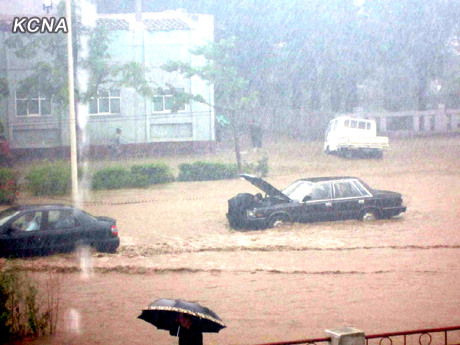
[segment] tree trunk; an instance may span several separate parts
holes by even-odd
[[[339,87],[334,87],[331,91],[330,100],[331,98],[331,108],[332,112],[336,113],[340,111],[341,101],[341,95]]]
[[[425,66],[420,66],[417,72],[418,72],[417,79],[418,82],[417,87],[417,93],[418,111],[423,111],[427,109],[427,95],[426,95],[428,80],[428,76],[427,67]]]
[[[238,173],[242,173],[242,164],[241,157],[239,140],[240,138],[240,134],[238,131],[238,127],[236,123],[235,114],[231,114],[231,124],[232,132],[234,140],[234,147],[237,165]]]
[[[351,80],[347,82],[347,97],[345,101],[345,112],[347,112],[352,113],[354,108],[358,105],[358,99],[356,82],[353,80]]]

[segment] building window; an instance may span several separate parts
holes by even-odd
[[[50,99],[39,93],[37,94],[31,95],[18,91],[15,94],[16,112],[17,116],[32,116],[51,115],[51,103]]]
[[[174,106],[174,97],[171,92],[166,91],[164,95],[158,95],[154,96],[153,101],[153,111],[154,113],[163,112],[171,112]],[[183,104],[176,110],[180,111],[184,111],[185,109],[185,104]],[[183,87],[182,89],[178,88],[179,89],[175,89],[179,92],[183,92],[184,91]]]
[[[89,103],[89,114],[120,114],[120,101],[121,99],[120,94],[120,90],[114,90],[104,91],[102,90],[97,92],[97,97],[92,97]]]

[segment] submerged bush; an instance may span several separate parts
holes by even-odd
[[[135,165],[131,167],[131,173],[136,174],[142,175],[147,177],[150,184],[157,184],[170,182],[174,181],[174,177],[172,171],[170,167],[163,163],[148,163],[142,164]]]
[[[179,171],[178,180],[181,181],[205,181],[214,180],[229,179],[237,177],[238,172],[236,164],[230,164],[207,162],[197,161],[199,162],[183,164],[179,165],[180,173]]]
[[[45,294],[38,289],[38,284],[30,278],[26,273],[21,271],[17,267],[13,267],[0,273],[0,343],[8,343],[30,336],[39,336],[45,334],[46,330],[50,334],[55,333],[60,299],[60,281],[54,276],[49,276]]]
[[[28,187],[34,195],[54,195],[65,194],[71,189],[71,173],[70,164],[63,162],[55,162],[53,163],[47,163],[35,167],[31,169],[26,177]]]

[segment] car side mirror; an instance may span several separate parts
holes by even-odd
[[[302,202],[306,202],[312,200],[312,199],[311,195],[307,195],[303,198]]]

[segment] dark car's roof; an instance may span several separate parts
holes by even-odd
[[[26,210],[35,211],[39,210],[56,209],[56,208],[61,209],[69,209],[74,210],[75,208],[71,206],[62,204],[34,204],[32,205],[19,205],[11,207],[10,209],[14,209],[20,211]]]
[[[286,200],[292,200],[282,192],[261,178],[252,175],[244,174],[240,174],[239,176],[245,179],[268,194],[273,196],[277,196],[282,198]],[[313,183],[340,180],[355,179],[359,181],[371,192],[372,188],[359,178],[350,176],[328,176],[326,177],[320,177],[302,178],[295,181],[293,183],[297,181],[305,181]]]
[[[314,182],[314,183],[318,182],[335,180],[348,179],[358,179],[358,178],[350,176],[330,176],[326,177],[319,177],[303,178],[298,180],[307,181]]]

